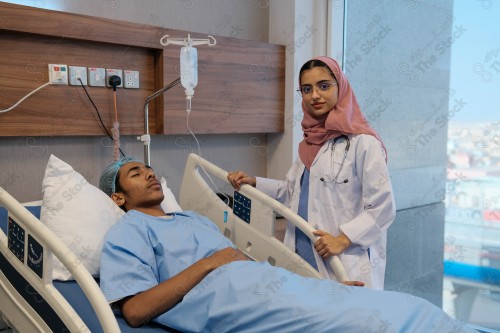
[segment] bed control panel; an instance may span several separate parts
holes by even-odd
[[[248,223],[250,223],[251,204],[251,199],[248,198],[240,193],[236,191],[234,193],[234,197],[233,210],[234,214],[240,218],[244,221]]]
[[[28,234],[27,259],[27,266],[37,275],[41,278],[43,278],[43,248],[41,244],[37,242],[35,238]]]
[[[13,254],[24,264],[25,235],[25,230],[9,216],[8,221],[8,247]]]

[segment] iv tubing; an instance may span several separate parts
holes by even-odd
[[[196,143],[198,151],[198,156],[201,160],[201,150],[199,142],[189,125],[189,122],[190,108],[187,112],[186,123],[188,130],[193,137]],[[208,178],[217,191],[217,192],[222,194],[223,195],[224,195],[227,200],[227,205],[229,205],[230,200],[229,198],[224,192],[220,191],[218,187],[214,182],[210,175],[204,168],[202,164],[200,164],[200,167]]]

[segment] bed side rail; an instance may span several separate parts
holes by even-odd
[[[195,211],[208,217],[218,225],[219,229],[241,249],[250,256],[258,260],[268,260],[271,264],[288,269],[304,276],[320,277],[319,273],[298,255],[291,251],[280,241],[274,237],[274,226],[277,213],[285,218],[299,228],[314,242],[318,238],[313,233],[313,227],[289,208],[249,185],[243,185],[239,191],[234,191],[234,206],[232,210],[220,199],[203,178],[199,171],[206,172],[229,184],[227,180],[227,172],[195,154],[191,153],[188,157],[182,182],[179,200],[182,208]],[[329,259],[329,263],[339,281],[344,282],[349,280],[346,270],[336,255]]]
[[[67,267],[87,297],[97,316],[104,332],[115,333],[121,332],[110,307],[96,282],[80,261],[62,241],[21,204],[0,186],[0,205],[6,208],[9,212],[9,221],[10,227],[15,228],[18,241],[12,240],[9,247],[7,236],[0,232],[0,249],[9,262],[47,302],[72,332],[89,332],[88,328],[71,306],[52,284],[52,253]],[[41,258],[43,257],[41,272],[33,265],[33,261],[29,258],[31,246],[42,246]],[[17,242],[18,253],[14,248]],[[31,260],[31,267],[28,265]],[[24,249],[20,249],[24,244]]]

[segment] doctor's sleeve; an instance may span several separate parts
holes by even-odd
[[[266,194],[272,198],[278,201],[287,206],[289,206],[291,196],[295,185],[296,177],[299,167],[299,163],[297,160],[292,166],[288,172],[286,176],[285,180],[278,180],[260,177],[256,177],[256,189]]]
[[[380,238],[383,232],[385,232],[394,220],[396,210],[392,188],[384,153],[381,144],[375,137],[364,135],[360,139],[355,151],[356,157],[356,173],[362,185],[361,199],[363,205],[363,209],[362,213],[356,216],[350,221],[340,226],[341,231],[354,243],[360,245],[362,248],[367,249]]]
[[[143,291],[150,289],[158,284],[155,261],[153,250],[145,240],[143,235],[138,236],[136,230],[122,230],[119,234],[115,234],[110,237],[106,237],[101,254],[100,283],[101,289],[109,303],[111,303],[126,297],[135,295]]]

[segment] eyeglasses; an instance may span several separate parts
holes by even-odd
[[[337,84],[337,82],[320,82],[315,85],[317,90],[320,94],[328,92],[331,87]],[[314,87],[310,85],[301,85],[297,90],[298,93],[302,96],[306,96],[310,95],[313,91]]]

